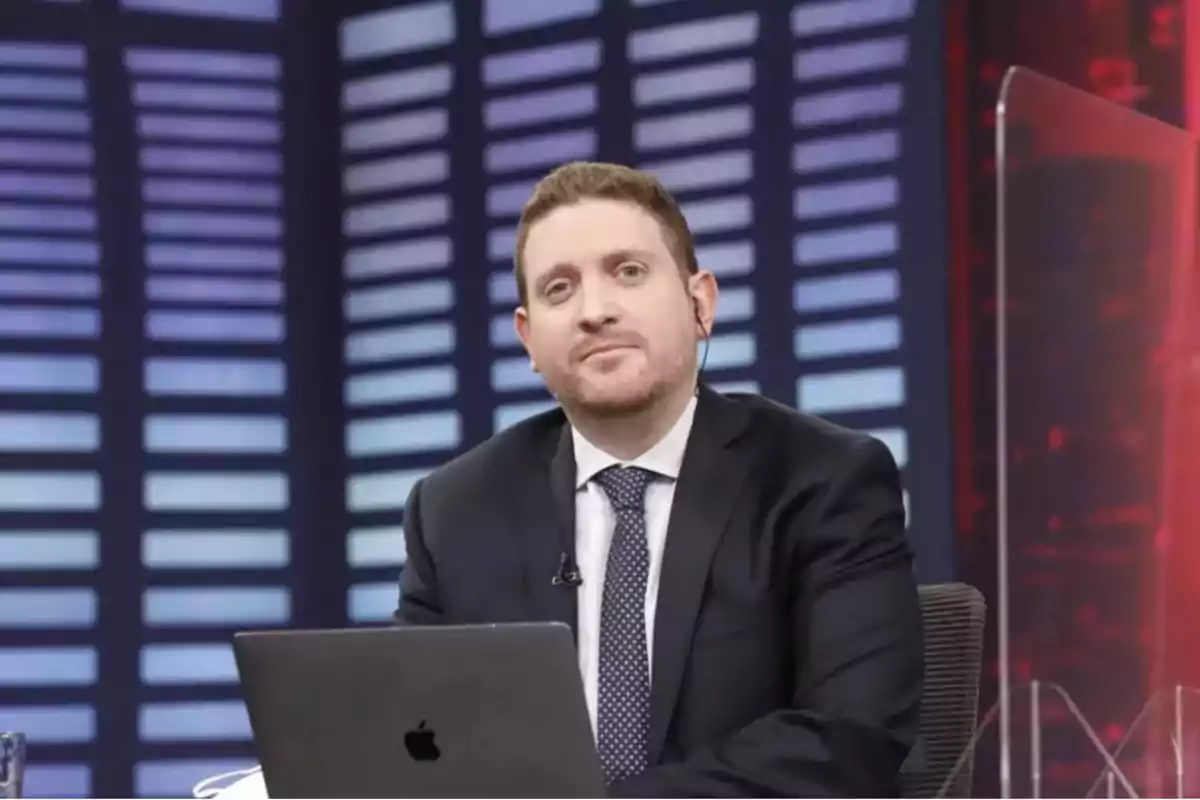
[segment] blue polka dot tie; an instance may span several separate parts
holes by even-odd
[[[638,774],[647,767],[647,746],[650,712],[650,674],[646,636],[645,603],[649,566],[645,511],[645,493],[654,473],[638,468],[611,467],[594,478],[607,495],[615,511],[616,523],[608,555],[603,589],[600,626],[597,729],[598,752],[607,780],[611,782]]]

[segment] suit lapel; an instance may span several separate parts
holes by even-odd
[[[535,617],[542,620],[565,622],[576,632],[577,620],[577,590],[572,587],[551,585],[561,566],[562,554],[567,553],[572,564],[575,558],[575,514],[574,495],[575,465],[569,426],[564,423],[556,432],[551,434],[551,441],[539,460],[535,474],[520,482],[522,487],[518,501],[519,508],[515,520],[525,547],[525,575]]]
[[[677,699],[699,609],[714,554],[750,465],[748,452],[730,447],[747,424],[745,409],[703,386],[674,496],[661,572],[654,629],[649,755],[651,764],[658,763]]]

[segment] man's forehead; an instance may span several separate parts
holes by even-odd
[[[526,242],[526,258],[530,260],[598,260],[618,251],[639,251],[656,254],[664,249],[665,241],[661,227],[652,215],[634,204],[617,201],[589,200],[556,209],[531,227]]]

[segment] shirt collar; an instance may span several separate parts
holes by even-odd
[[[677,421],[661,440],[641,455],[625,462],[607,453],[590,442],[575,427],[571,428],[576,466],[576,490],[581,489],[601,471],[615,465],[640,467],[673,480],[678,478],[696,410],[697,398],[692,397]]]

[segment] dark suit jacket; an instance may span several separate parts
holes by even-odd
[[[922,639],[920,615],[896,464],[881,442],[755,396],[723,396],[702,387],[672,506],[657,605],[653,653],[649,771],[609,788],[617,796],[895,796],[899,769],[914,742],[922,684]],[[561,410],[526,419],[435,471],[413,488],[404,515],[408,560],[401,579],[400,622],[422,624],[557,620],[576,626],[575,590],[551,584],[563,553],[574,550],[574,459],[570,429]]]

